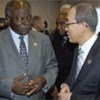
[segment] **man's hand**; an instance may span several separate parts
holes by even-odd
[[[64,83],[61,85],[61,88],[60,93],[67,93],[65,92],[70,93],[70,89],[68,85]]]
[[[38,92],[44,87],[47,83],[44,77],[43,76],[40,76],[36,77],[33,81],[32,79],[29,83],[31,90],[29,92],[28,91],[26,95],[29,96]]]
[[[59,93],[58,96],[58,100],[70,100],[72,93],[71,92],[69,93]]]
[[[12,92],[20,95],[25,95],[29,90],[30,92],[30,88],[29,83],[25,83],[21,81],[26,77],[26,74],[19,76],[14,79],[12,88]]]
[[[58,100],[70,100],[72,93],[71,94],[70,89],[68,85],[66,84],[62,84],[61,87],[61,89],[59,93],[58,94]]]

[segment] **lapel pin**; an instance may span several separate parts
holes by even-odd
[[[86,62],[89,64],[93,63],[92,62],[92,60],[90,59]]]
[[[37,46],[37,43],[32,44],[35,46]]]

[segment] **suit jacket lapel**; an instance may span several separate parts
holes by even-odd
[[[76,47],[74,52],[74,56],[72,66],[72,68],[69,79],[68,78],[68,82],[70,86],[70,88],[72,88],[75,81],[76,69],[77,66],[76,65],[77,59],[78,47]]]
[[[73,88],[75,88],[82,80],[83,79],[88,75],[89,71],[91,71],[93,67],[94,62],[95,58],[94,60],[97,50],[98,46],[97,47],[98,43],[98,39],[97,39],[90,51],[89,54],[88,54],[86,59],[79,74],[73,85]]]
[[[23,62],[21,58],[17,49],[13,40],[9,29],[8,29],[4,32],[7,34],[4,34],[3,39],[4,43],[3,41],[4,45],[5,51],[6,49],[9,55],[9,57],[13,57],[13,59],[15,59],[17,63],[21,66],[23,66]]]
[[[35,64],[37,60],[37,56],[38,54],[36,53],[40,53],[38,51],[39,49],[38,48],[40,44],[39,43],[36,38],[36,37],[33,32],[34,31],[30,31],[29,36],[29,71],[33,70],[31,69],[35,70],[36,67]],[[34,63],[34,67],[33,65]],[[38,34],[38,33],[37,32],[37,34]]]

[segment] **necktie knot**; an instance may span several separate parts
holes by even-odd
[[[24,36],[22,35],[20,36],[19,37],[20,40],[24,40]]]
[[[78,55],[82,53],[83,53],[83,51],[80,47],[78,50]]]

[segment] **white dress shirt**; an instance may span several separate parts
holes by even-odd
[[[20,52],[20,38],[19,40],[20,35],[19,34],[15,32],[9,27],[11,34],[12,37],[17,48],[18,52]],[[28,35],[24,35],[24,40],[26,47],[28,53]]]
[[[90,50],[97,38],[97,34],[94,34],[91,38],[82,45],[81,46],[80,44],[78,49],[81,49],[83,53],[82,52],[82,57],[80,66],[77,66],[76,79],[82,67],[87,56]]]
[[[37,31],[33,26],[32,29],[32,30]]]

